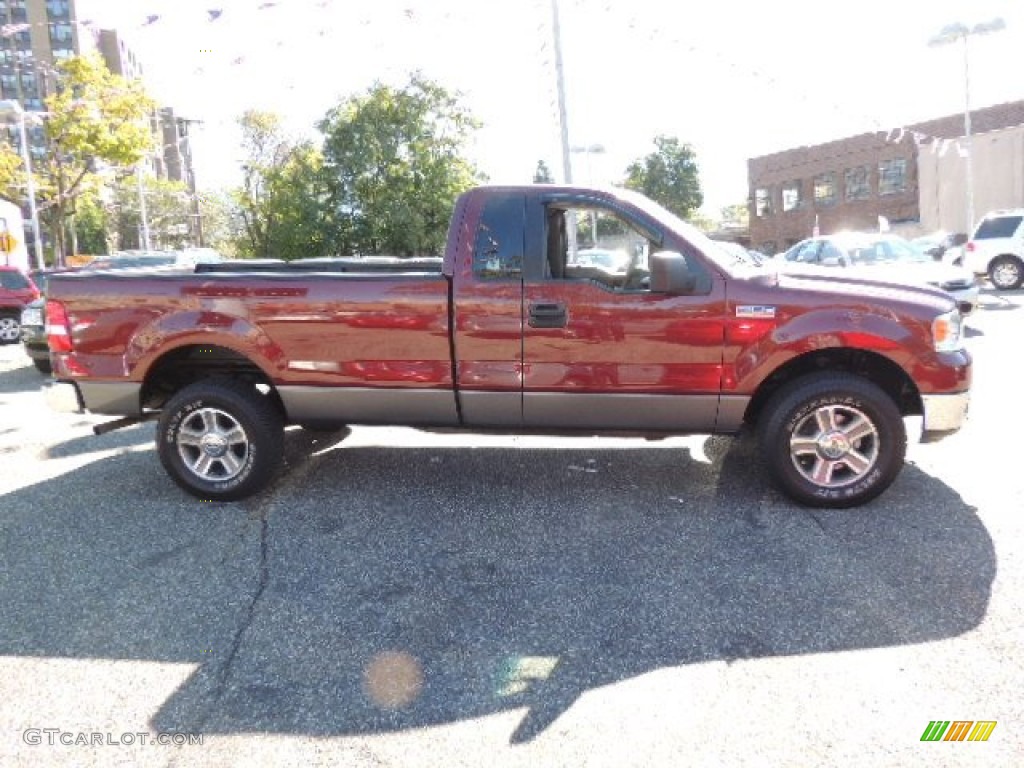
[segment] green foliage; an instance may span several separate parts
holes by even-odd
[[[73,214],[75,199],[96,185],[98,171],[102,165],[125,167],[139,162],[151,148],[153,141],[147,119],[154,106],[138,81],[129,81],[110,72],[98,54],[69,58],[59,63],[56,91],[46,98],[47,117],[43,123],[47,154],[41,162],[32,164],[40,213],[51,230],[59,261],[64,252],[65,234],[69,217]]]
[[[633,162],[627,169],[626,187],[641,192],[683,218],[688,218],[703,204],[703,198],[695,155],[690,145],[680,143],[676,137],[659,136],[654,139],[656,151]]]
[[[327,255],[326,196],[323,181],[323,162],[321,153],[309,142],[292,143],[284,135],[280,116],[272,113],[250,110],[240,118],[246,162],[243,167],[243,185],[231,195],[237,211],[238,223],[234,250],[243,257],[294,259]]]
[[[0,197],[16,201],[22,198],[25,193],[25,175],[19,149],[4,143],[0,143]]]
[[[749,226],[749,206],[745,203],[739,203],[723,207],[720,212],[721,216],[722,224],[726,226],[745,227]]]
[[[193,244],[191,225],[192,201],[186,185],[180,182],[143,176],[141,184],[146,210],[146,220],[150,237],[150,246],[154,249],[179,249]],[[113,191],[110,239],[115,243],[117,249],[134,249],[143,247],[140,189],[138,174],[128,174],[117,181]]]
[[[77,253],[94,255],[107,254],[112,250],[108,232],[109,224],[109,214],[100,197],[96,192],[92,190],[81,195],[76,201],[73,222],[77,244]]]
[[[377,83],[363,95],[351,97],[329,112],[319,126],[324,135],[324,166],[331,221],[331,242],[339,254],[388,252],[397,255],[439,254],[444,248],[449,220],[456,197],[481,179],[473,165],[462,156],[463,147],[478,123],[451,92],[415,73],[405,87],[398,89]]]
[[[554,178],[549,168],[544,160],[539,160],[533,176],[533,183],[540,184],[549,184],[554,183]]]

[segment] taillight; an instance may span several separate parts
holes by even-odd
[[[975,250],[975,245],[974,241],[968,241],[965,246],[967,251],[970,252],[974,252]]]
[[[52,352],[63,353],[72,351],[72,345],[69,320],[65,307],[59,301],[49,300],[45,302],[46,322],[46,330],[48,346]]]

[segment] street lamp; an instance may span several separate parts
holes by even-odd
[[[1006,29],[1005,21],[1001,18],[996,18],[991,21],[976,24],[971,28],[960,22],[948,25],[929,40],[929,46],[934,47],[952,44],[962,40],[963,46],[964,76],[964,118],[966,174],[967,218],[966,230],[969,234],[973,230],[974,220],[974,187],[972,157],[972,140],[970,106],[969,52],[968,38],[973,35],[984,35]]]
[[[19,103],[13,100],[0,100],[0,115],[15,116],[18,120],[21,154],[22,160],[26,170],[26,182],[30,213],[33,230],[34,244],[37,266],[40,270],[44,268],[44,261],[41,240],[38,214],[36,204],[35,187],[27,138],[26,125],[26,113]]]
[[[575,145],[570,148],[570,152],[574,154],[584,154],[586,158],[587,177],[587,181],[590,186],[593,186],[593,177],[590,159],[591,154],[604,154],[606,150],[603,145],[595,143],[588,145]],[[591,226],[591,237],[595,248],[597,243],[597,214],[592,208],[590,212]]]

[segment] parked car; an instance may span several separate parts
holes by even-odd
[[[979,298],[979,288],[973,274],[965,268],[934,261],[932,257],[913,247],[906,239],[890,234],[866,234],[845,232],[833,235],[810,238],[798,243],[776,258],[787,271],[818,271],[836,268],[844,268],[860,277],[888,282],[939,287],[951,295],[956,301],[962,315],[968,315],[976,309]]]
[[[20,337],[20,322],[23,309],[40,296],[39,290],[30,278],[16,267],[6,266],[0,266],[0,344],[16,343]]]
[[[942,231],[938,231],[931,234],[911,239],[911,244],[931,256],[937,261],[943,261],[949,263],[956,263],[955,259],[962,254],[961,246],[966,243],[968,238],[965,233],[950,233]]]
[[[975,274],[987,276],[995,288],[1012,290],[1020,287],[1024,281],[1024,209],[991,211],[979,222],[972,236],[964,247],[964,266]]]

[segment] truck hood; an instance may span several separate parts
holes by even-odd
[[[813,292],[820,300],[829,296],[836,305],[848,304],[892,305],[893,311],[916,310],[922,317],[941,314],[955,308],[955,301],[944,291],[923,283],[904,284],[887,280],[870,279],[853,274],[853,270],[837,268],[820,268],[816,270],[797,271],[764,269],[759,271],[751,270],[747,278],[755,283],[797,293]]]
[[[841,272],[842,277],[850,277],[872,282],[880,282],[912,286],[932,285],[954,290],[970,287],[974,282],[973,274],[961,267],[937,261],[908,262],[899,263],[886,263],[874,265],[859,265],[847,267],[838,267],[798,264],[791,262],[778,265],[781,272],[793,274],[820,275],[828,276],[830,273]]]

